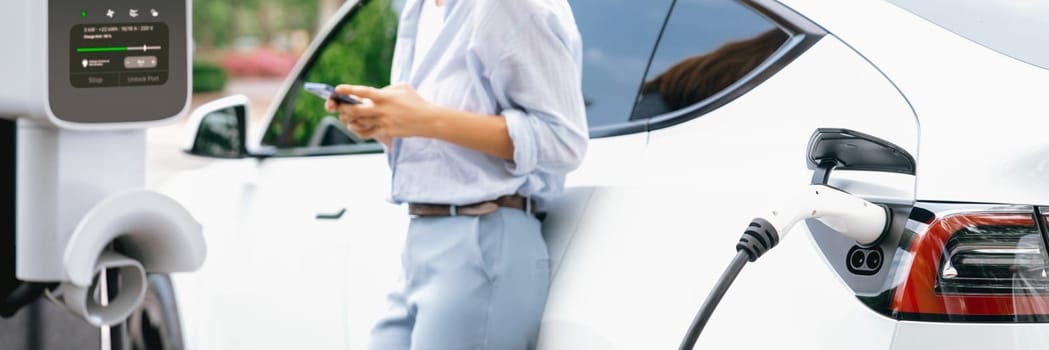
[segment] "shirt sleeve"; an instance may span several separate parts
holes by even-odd
[[[508,132],[514,146],[513,160],[507,163],[507,170],[518,176],[530,174],[537,171],[554,174],[566,174],[579,166],[586,152],[588,135],[581,84],[581,42],[576,26],[552,13],[534,13],[529,20],[521,21],[503,43],[488,43],[502,47],[492,64],[488,78],[507,124]]]

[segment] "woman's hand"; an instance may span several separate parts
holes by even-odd
[[[330,112],[338,111],[342,122],[352,131],[363,138],[373,138],[391,147],[393,138],[422,137],[440,140],[478,151],[485,154],[507,160],[513,160],[514,146],[508,133],[506,119],[500,115],[484,115],[433,105],[424,100],[412,87],[406,84],[396,84],[381,89],[351,85],[340,85],[335,89],[336,93],[356,96],[363,103],[355,105],[336,103],[330,100],[325,104]]]
[[[363,138],[374,138],[388,145],[391,138],[426,136],[432,118],[428,118],[433,112],[433,106],[419,96],[412,87],[406,84],[395,84],[379,90],[371,87],[351,85],[340,85],[336,87],[336,93],[354,96],[363,102],[357,105],[336,103],[330,100],[326,103],[326,108],[330,111],[339,111],[340,119],[349,129]]]

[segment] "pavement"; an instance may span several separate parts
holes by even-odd
[[[187,155],[183,150],[190,140],[192,131],[187,113],[186,117],[170,125],[147,130],[147,188],[153,189],[162,185],[173,176],[182,171],[204,167],[216,160]],[[239,78],[230,80],[223,92],[200,94],[193,94],[190,113],[203,104],[220,98],[242,93],[250,99],[248,129],[255,131],[263,129],[268,119],[267,112],[272,102],[276,99],[284,80],[280,78]]]

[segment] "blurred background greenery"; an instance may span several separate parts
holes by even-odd
[[[284,86],[293,68],[320,30],[332,23],[332,17],[347,0],[193,0],[194,60],[194,89],[191,110],[211,101],[233,94],[245,95],[249,100],[247,130],[250,135],[264,136],[263,144],[289,148],[309,146],[322,127],[318,127],[330,115],[323,110],[323,101],[301,91],[301,84],[295,84],[284,94]],[[387,85],[396,34],[396,17],[406,0],[365,0],[353,20],[338,24],[326,45],[319,49],[313,63],[297,78],[333,84],[351,83],[381,86]],[[149,171],[148,186],[155,189],[180,172],[205,166],[213,160],[186,155],[182,150],[188,134],[196,135],[189,118],[183,118],[181,122],[149,130],[147,159]],[[326,137],[321,137],[324,144],[339,144],[339,137],[333,143]],[[342,132],[328,127],[322,135]]]
[[[200,69],[194,69],[194,92],[207,92],[222,91],[228,77],[252,77],[277,78],[286,76],[318,30],[345,0],[193,0],[194,62]]]
[[[334,117],[325,111],[323,101],[302,90],[302,82],[319,82],[334,85],[345,83],[381,87],[388,85],[400,8],[404,6],[404,0],[362,0],[352,19],[338,22],[318,50],[305,65],[303,70],[286,94],[280,95],[281,87],[310,43],[346,0],[194,0],[194,100],[200,103],[234,93],[248,95],[253,104],[252,120],[261,121],[271,116],[258,114],[276,101],[280,103],[268,123],[262,127],[262,144],[284,148],[319,146],[324,139],[315,136],[332,131],[323,129],[322,119]]]
[[[307,65],[289,93],[285,96],[277,110],[274,121],[264,133],[263,144],[287,148],[315,146],[308,143],[318,139],[313,136],[324,131],[316,129],[321,120],[331,115],[325,111],[322,101],[302,89],[302,82],[319,82],[334,85],[344,83],[381,87],[389,85],[392,59],[395,45],[399,4],[389,0],[369,0],[356,14],[352,20],[339,23],[317,53]]]
[[[227,75],[222,67],[214,63],[204,60],[195,60],[193,64],[193,91],[196,93],[202,93],[219,92],[223,91],[228,79]]]

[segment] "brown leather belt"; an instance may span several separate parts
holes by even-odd
[[[515,195],[500,196],[494,200],[465,205],[449,205],[439,204],[409,203],[409,214],[415,216],[423,217],[444,216],[482,216],[496,212],[501,207],[511,208],[522,210],[531,213],[533,206],[526,197]]]

